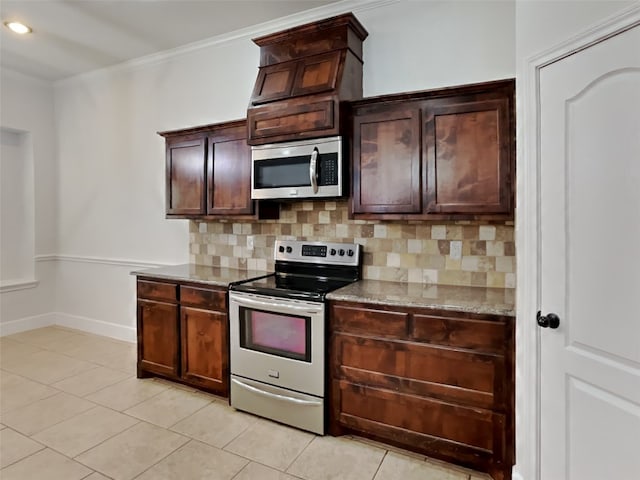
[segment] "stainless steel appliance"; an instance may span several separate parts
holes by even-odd
[[[347,176],[343,170],[343,148],[341,136],[257,146],[252,146],[252,187],[251,194],[253,199],[290,199],[339,197],[346,193],[343,184]]]
[[[327,293],[359,279],[361,250],[358,244],[291,241],[277,241],[275,247],[275,274],[230,286],[229,298],[230,338],[230,365],[231,377],[230,402],[233,407],[319,434],[325,434],[326,406],[325,402],[326,322],[325,297]]]

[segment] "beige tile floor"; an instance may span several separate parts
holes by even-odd
[[[379,444],[352,437],[321,437],[236,411],[228,406],[226,400],[159,379],[136,379],[135,374],[135,345],[60,327],[47,327],[0,338],[0,479],[5,480],[98,480],[102,479],[177,480],[205,479],[210,480],[290,480],[294,479],[315,480],[481,480],[489,477]]]

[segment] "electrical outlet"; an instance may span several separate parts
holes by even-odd
[[[462,242],[460,241],[451,241],[450,244],[450,255],[451,259],[456,260],[457,260],[461,259],[462,253]]]
[[[254,249],[254,236],[253,236],[249,235],[251,236],[247,236],[247,248],[249,251],[253,251]]]

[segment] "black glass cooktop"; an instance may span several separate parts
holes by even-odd
[[[295,298],[303,300],[318,301],[324,301],[325,295],[332,291],[352,283],[352,280],[329,278],[306,275],[301,275],[285,273],[275,273],[268,276],[233,285],[229,288],[234,291],[239,291],[288,298]]]

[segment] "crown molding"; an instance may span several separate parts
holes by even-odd
[[[343,0],[337,2],[277,19],[230,32],[168,50],[152,54],[111,66],[84,73],[54,82],[55,87],[67,86],[112,74],[133,70],[162,63],[172,58],[242,39],[250,40],[251,38],[266,35],[307,23],[350,12],[355,14],[399,3],[401,0]]]

